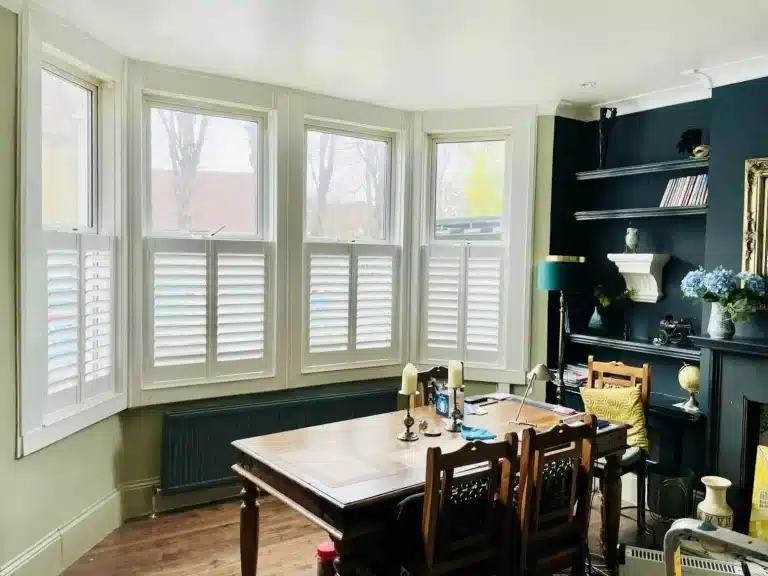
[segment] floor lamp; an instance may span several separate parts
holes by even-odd
[[[577,287],[580,273],[585,259],[577,256],[548,256],[544,261],[540,261],[537,266],[537,286],[539,290],[556,291],[560,293],[559,324],[558,364],[558,379],[556,391],[558,404],[563,405],[564,401],[564,356],[566,313],[565,292],[572,290]]]

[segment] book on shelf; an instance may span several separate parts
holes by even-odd
[[[708,174],[699,174],[701,175],[680,177],[669,180],[661,201],[660,207],[677,207],[706,205],[708,196]]]

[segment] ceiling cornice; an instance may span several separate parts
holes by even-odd
[[[537,115],[543,116],[547,115],[552,116],[558,116],[575,120],[586,121],[597,119],[598,112],[588,104],[580,104],[569,101],[562,100],[540,103],[537,107]]]
[[[16,13],[20,13],[22,8],[23,0],[0,0],[0,7],[5,8],[11,11]]]
[[[706,99],[711,97],[711,90],[708,84],[702,78],[697,81],[686,83],[676,87],[655,91],[618,100],[601,103],[592,106],[594,120],[598,115],[597,111],[602,106],[616,107],[620,115]],[[720,87],[765,77],[768,77],[768,54],[696,70],[703,73],[711,79],[713,88]],[[695,77],[688,73],[686,77],[691,79]]]

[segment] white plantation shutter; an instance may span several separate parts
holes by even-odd
[[[423,298],[422,345],[426,358],[456,358],[460,345],[460,304],[462,251],[460,247],[426,247],[425,249],[422,298]]]
[[[350,273],[351,251],[348,245],[328,245],[316,248],[309,254],[309,273],[308,350],[310,354],[341,352],[347,351],[349,347],[350,319]]]
[[[95,236],[83,236],[84,330],[84,397],[91,397],[109,391],[112,385],[114,339],[113,322],[114,299],[113,284],[113,251],[111,237]]]
[[[306,290],[304,332],[306,336],[304,348],[304,367],[361,362],[388,362],[397,356],[399,324],[395,312],[398,302],[398,275],[399,247],[390,245],[370,245],[354,243],[306,243],[305,250]]]
[[[215,374],[230,374],[254,372],[264,368],[267,355],[267,321],[269,314],[266,288],[269,284],[267,280],[267,260],[266,245],[260,242],[212,241],[216,264],[215,275]]]
[[[396,252],[394,247],[361,247],[356,250],[356,330],[355,345],[357,350],[391,349],[394,339],[394,316],[396,260]],[[362,251],[368,252],[380,248],[381,253],[358,254]]]
[[[471,247],[467,249],[466,278],[466,323],[465,342],[466,350],[465,359],[469,362],[500,364],[501,341],[502,281],[503,275],[501,249],[491,248]]]
[[[47,353],[48,375],[47,394],[44,413],[51,414],[78,403],[81,374],[81,299],[79,238],[77,234],[46,233],[47,307]]]
[[[149,243],[149,308],[151,332],[152,336],[148,340],[149,352],[148,356],[151,368],[152,380],[174,380],[205,377],[208,351],[207,331],[208,321],[208,263],[205,240],[150,239]]]
[[[422,280],[422,319],[420,332],[422,355],[425,361],[435,362],[459,359],[471,364],[499,367],[503,364],[503,292],[505,249],[501,247],[457,246],[432,245],[424,248]]]

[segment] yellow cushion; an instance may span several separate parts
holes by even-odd
[[[640,388],[634,386],[623,388],[611,388],[597,389],[584,387],[580,389],[585,408],[588,413],[594,414],[597,418],[607,420],[613,423],[627,424],[632,427],[628,430],[627,444],[648,451],[649,446]]]

